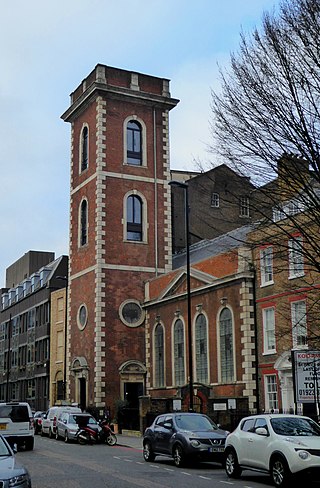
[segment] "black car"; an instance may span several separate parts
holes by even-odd
[[[163,455],[173,457],[174,462],[177,467],[183,466],[187,461],[215,461],[224,464],[224,451],[226,438],[229,432],[222,430],[206,415],[197,413],[183,413],[169,413],[158,416],[154,421],[151,426],[146,429],[143,439],[143,455],[146,462],[154,461],[156,455]]]

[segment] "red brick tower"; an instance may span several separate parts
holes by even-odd
[[[85,406],[110,407],[112,415],[116,412],[118,401],[126,400],[127,407],[137,408],[138,396],[143,394],[145,382],[144,312],[141,306],[144,296],[144,281],[171,269],[171,238],[169,144],[168,113],[179,101],[170,97],[168,80],[98,64],[72,94],[70,107],[62,116],[63,120],[71,123],[70,259],[69,279],[67,357],[70,370],[68,377],[68,398]]]

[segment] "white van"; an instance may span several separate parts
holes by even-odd
[[[0,432],[6,439],[12,447],[15,443],[18,446],[24,446],[26,450],[32,450],[34,446],[34,425],[32,412],[29,404],[25,402],[7,402],[5,403],[0,403]]]
[[[79,407],[69,406],[52,406],[47,412],[45,417],[43,418],[41,436],[47,435],[51,438],[55,437],[56,433],[56,425],[57,417],[60,412],[65,411],[73,413],[80,413],[83,411]]]

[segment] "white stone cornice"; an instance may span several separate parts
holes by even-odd
[[[104,269],[115,270],[141,272],[152,273],[156,273],[157,270],[160,273],[164,273],[166,269],[160,268],[157,269],[153,267],[134,266],[115,264],[110,264],[106,263],[102,266],[103,268]]]

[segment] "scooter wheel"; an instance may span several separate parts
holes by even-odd
[[[107,438],[106,440],[108,445],[111,446],[115,446],[113,445],[117,444],[117,438],[115,434],[110,434]]]

